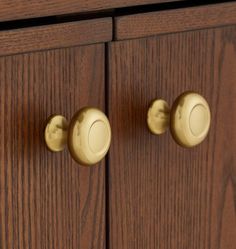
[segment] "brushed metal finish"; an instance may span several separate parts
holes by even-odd
[[[65,117],[58,115],[54,115],[49,118],[45,129],[44,138],[47,146],[50,150],[54,152],[58,152],[64,150],[67,144],[72,157],[77,162],[82,165],[88,166],[96,164],[104,158],[108,151],[110,146],[111,140],[111,128],[108,120],[105,114],[98,109],[89,107],[85,107],[78,111],[73,117],[69,124]]]
[[[147,118],[147,123],[149,128],[152,133],[158,135],[162,134],[166,131],[169,126],[173,137],[178,144],[184,147],[188,148],[193,147],[203,142],[207,135],[209,131],[210,127],[211,117],[210,108],[206,100],[202,96],[197,93],[191,92],[185,92],[178,97],[175,101],[171,109],[171,111],[166,101],[159,99],[155,100],[151,105],[148,111]]]

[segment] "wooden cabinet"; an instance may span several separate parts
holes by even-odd
[[[109,45],[109,76],[110,80],[109,97],[109,114],[113,135],[113,143],[111,147],[109,161],[109,197],[110,245],[111,249],[150,248],[173,248],[177,249],[190,248],[234,248],[236,230],[235,209],[236,173],[235,160],[236,132],[234,128],[236,120],[235,114],[231,111],[236,108],[236,89],[235,85],[236,77],[236,25],[225,27],[171,34],[133,40],[114,42]],[[147,111],[151,101],[157,98],[162,98],[171,103],[182,93],[190,90],[203,94],[209,103],[212,114],[211,130],[208,137],[201,145],[191,149],[185,149],[177,145],[168,132],[160,136],[155,136],[150,133],[146,123]]]
[[[235,3],[217,5],[122,16],[115,18],[115,32],[116,42],[109,43],[108,51],[109,55],[109,115],[113,133],[113,142],[110,150],[109,165],[109,234],[110,248],[114,249],[147,248],[173,248],[177,249],[200,248],[234,248],[236,243],[235,179],[235,115],[230,111],[236,108],[235,100],[236,96],[236,26],[231,24],[235,23]],[[207,139],[200,145],[191,149],[184,149],[175,142],[169,132],[159,136],[152,135],[147,126],[147,111],[152,101],[156,99],[163,99],[172,104],[179,95],[187,91],[198,92],[206,98],[210,106],[212,114],[211,129]]]
[[[53,248],[92,248],[105,249],[105,161],[95,167],[87,168],[81,167],[72,160],[68,150],[58,154],[52,153],[46,149],[43,138],[43,131],[46,120],[51,114],[61,114],[70,119],[79,108],[86,106],[94,106],[104,110],[105,106],[105,44],[77,46],[47,50],[49,48],[71,42],[79,44],[94,41],[94,37],[99,41],[98,37],[87,33],[85,38],[74,31],[72,40],[69,33],[74,25],[57,29],[53,27],[44,27],[44,43],[38,44],[39,52],[25,52],[29,50],[36,50],[35,42],[36,38],[41,36],[41,28],[21,30],[0,34],[2,45],[0,53],[5,55],[0,57],[0,111],[1,115],[0,144],[0,249]],[[10,55],[11,53],[18,52],[19,47],[25,53]],[[81,23],[75,27],[79,30],[85,24]],[[59,32],[67,33],[67,39]],[[89,23],[92,31],[94,23]],[[104,28],[109,38],[109,30]],[[58,36],[62,40],[57,40]]]
[[[189,1],[163,4],[166,0],[92,1],[17,1],[14,12],[10,1],[0,3],[0,19],[2,23],[0,34],[0,230],[0,249],[106,249],[235,249],[236,211],[235,205],[236,179],[235,155],[236,139],[234,108],[236,110],[236,6],[235,2],[188,7],[194,4]],[[84,168],[73,160],[68,150],[58,153],[49,152],[45,146],[43,134],[47,118],[53,114],[61,114],[70,119],[76,111],[86,106],[93,106],[105,111],[111,123],[112,141],[108,156],[97,165]],[[147,126],[147,112],[151,102],[158,98],[164,99],[171,105],[178,96],[185,91],[194,91],[204,96],[209,104],[212,116],[210,133],[202,144],[190,149],[184,149],[175,142],[169,131],[159,136],[152,135]],[[141,6],[133,10],[130,6],[152,3],[149,12],[144,12]],[[37,19],[20,21],[13,20],[33,17]],[[78,15],[64,15],[78,12],[86,12]]]

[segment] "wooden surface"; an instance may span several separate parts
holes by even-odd
[[[139,5],[158,3],[174,2],[183,0],[47,0],[49,1],[41,0],[18,0],[14,1],[6,0],[0,0],[0,21],[12,20],[19,19],[23,19],[35,17],[49,16],[65,14],[83,12],[93,11],[123,7]]]
[[[110,43],[109,48],[109,114],[113,135],[113,141],[110,152],[109,161],[109,195],[110,215],[109,219],[110,249],[211,249],[234,249],[236,244],[236,207],[235,203],[236,189],[236,112],[236,37],[236,26],[172,34],[142,39]],[[212,112],[212,122],[210,134],[203,144],[193,149],[183,149],[174,142],[169,132],[161,136],[153,136],[147,128],[146,121],[147,110],[151,101],[157,98],[162,98],[171,103],[183,92],[189,90],[196,91],[206,97]]]
[[[13,54],[34,51],[49,49],[59,48],[82,45],[87,44],[110,41],[112,38],[112,18],[102,18],[100,19],[89,20],[83,21],[71,22],[67,23],[50,25],[27,28],[18,29],[7,31],[0,31],[0,56],[3,55]]]
[[[48,116],[57,113],[62,114],[69,118],[81,107],[91,105],[100,108],[104,108],[104,45],[94,45],[18,55],[4,57],[0,57],[0,126],[0,239],[0,249],[76,249],[80,248],[87,249],[95,248],[100,249],[105,249],[105,208],[104,161],[98,166],[88,168],[80,166],[72,160],[68,150],[61,153],[52,153],[47,150],[43,140],[43,133],[45,122]]]
[[[185,8],[155,12],[146,13],[122,16],[115,18],[115,39],[119,40],[137,38],[155,35],[160,34],[169,33],[199,29],[232,24],[236,24],[236,2],[226,3],[211,5],[197,7]]]

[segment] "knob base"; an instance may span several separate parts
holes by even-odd
[[[151,132],[156,135],[159,135],[165,133],[169,126],[170,118],[170,110],[169,106],[167,102],[161,99],[156,99],[158,100],[153,101],[148,111],[147,117],[147,121],[148,127]]]
[[[44,136],[45,142],[49,150],[53,152],[59,152],[64,150],[67,144],[68,130],[69,125],[67,120],[64,116],[58,115],[54,115],[50,117],[49,116],[44,132]]]

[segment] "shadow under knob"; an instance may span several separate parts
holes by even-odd
[[[79,163],[86,166],[93,165],[97,163],[103,159],[107,153],[109,149],[111,141],[111,130],[109,122],[105,114],[101,111],[95,108],[86,107],[77,112],[73,117],[69,124],[66,118],[60,115],[55,115],[50,117],[46,126],[45,131],[45,141],[49,149],[54,152],[62,151],[66,146],[67,143],[70,152],[74,160]]]
[[[198,94],[193,92],[185,92],[178,97],[174,103],[171,109],[169,107],[166,101],[159,99],[154,101],[150,107],[148,113],[147,120],[148,126],[151,132],[157,135],[163,134],[169,126],[173,137],[178,144],[186,148],[193,147],[201,143],[206,137],[210,129],[211,115],[209,106],[205,98]]]

